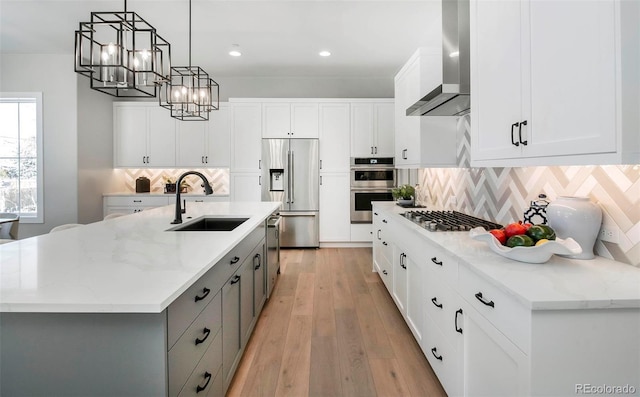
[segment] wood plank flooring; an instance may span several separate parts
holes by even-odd
[[[281,273],[274,292],[262,311],[226,396],[375,396],[388,397],[405,396],[434,397],[446,395],[378,275],[372,272],[371,248],[321,248],[323,249],[281,250]]]

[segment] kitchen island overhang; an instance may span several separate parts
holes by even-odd
[[[249,219],[231,232],[180,232],[166,231],[172,228],[173,206],[167,206],[59,232],[35,237],[0,246],[0,312],[105,313],[159,313],[220,260],[227,253],[257,227],[263,227],[268,216],[279,209],[280,202],[216,202],[212,203],[190,203],[184,216],[185,222],[203,216],[245,217]]]

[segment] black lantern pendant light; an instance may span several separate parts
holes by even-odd
[[[116,97],[155,97],[160,85],[168,78],[170,66],[170,44],[156,33],[156,29],[134,12],[127,11],[127,1],[125,0],[123,12],[91,12],[91,22],[80,22],[79,29],[75,33],[75,71],[90,78],[91,88]]]
[[[171,117],[185,121],[204,121],[208,120],[210,111],[219,109],[219,86],[203,69],[198,66],[192,66],[191,61],[191,0],[189,0],[189,62],[188,66],[174,66],[170,68],[171,72],[168,80],[161,88],[159,97],[160,105],[171,110]]]

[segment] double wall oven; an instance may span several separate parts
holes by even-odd
[[[351,223],[372,223],[372,201],[393,201],[391,189],[396,187],[396,172],[393,158],[351,158],[351,173],[350,177],[351,189]]]

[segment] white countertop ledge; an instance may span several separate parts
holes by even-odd
[[[629,308],[640,308],[640,268],[598,256],[590,260],[571,259],[554,255],[548,262],[541,264],[523,263],[503,257],[491,251],[485,243],[472,239],[467,232],[430,232],[400,215],[409,210],[387,202],[375,202],[377,208],[396,214],[399,223],[446,250],[448,254],[457,259],[460,267],[464,266],[477,274],[531,310],[602,309]],[[429,210],[434,208],[423,208]]]
[[[0,312],[103,313],[160,313],[266,219],[281,204],[276,202],[214,202],[210,203],[189,203],[183,218],[184,223],[201,216],[229,216],[250,218],[231,232],[176,232],[167,230],[176,226],[169,223],[174,219],[175,206],[166,206],[58,232],[0,245]]]

